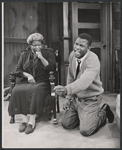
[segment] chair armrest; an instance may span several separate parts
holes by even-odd
[[[10,89],[9,94],[13,93],[12,92],[12,90],[16,83],[16,73],[12,72],[11,71],[9,79],[11,83],[10,82],[11,86],[10,84]]]
[[[4,89],[4,101],[8,101],[10,97],[9,90],[10,92],[10,87],[8,87]]]
[[[12,72],[11,71],[9,79],[11,82],[15,82],[16,80],[16,73]]]
[[[11,83],[10,84],[10,88],[9,86],[8,91],[6,95],[5,94],[4,96],[4,101],[6,101],[10,100],[10,95],[11,97],[12,90],[15,85],[16,80],[16,76],[15,73],[11,72],[10,75],[9,79]],[[4,95],[5,93],[5,92],[4,90]]]

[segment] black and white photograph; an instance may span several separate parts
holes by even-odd
[[[63,1],[48,1],[46,2],[42,1],[24,2],[19,1],[15,2],[2,2],[2,148],[33,148],[101,148],[120,148],[120,100],[121,94],[120,87],[121,75],[120,66],[121,44],[120,39],[121,27],[121,2],[117,1],[111,1],[107,2],[101,1],[93,2],[73,1],[69,2]]]

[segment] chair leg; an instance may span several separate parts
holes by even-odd
[[[56,99],[57,98],[53,97],[53,103],[54,101],[53,108],[53,113],[54,117],[53,121],[55,125],[58,124],[56,117]]]
[[[10,119],[10,123],[12,124],[15,123],[15,115],[12,115]]]
[[[60,109],[59,102],[59,96],[57,96],[57,113],[60,113]]]

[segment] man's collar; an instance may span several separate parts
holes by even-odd
[[[82,62],[86,57],[88,53],[88,52],[81,58],[76,60],[80,60]]]

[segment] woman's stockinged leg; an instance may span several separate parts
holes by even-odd
[[[23,114],[21,114],[22,119],[22,123],[28,123],[28,116]]]
[[[35,126],[35,120],[37,115],[36,114],[32,115],[30,113],[29,118],[28,124],[31,124],[34,129]]]

